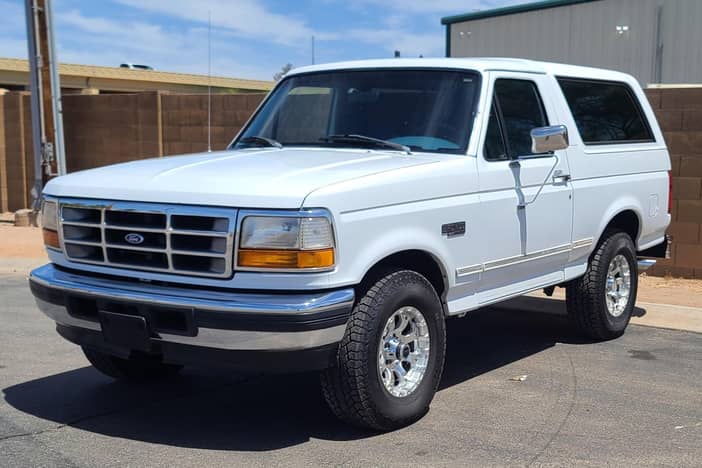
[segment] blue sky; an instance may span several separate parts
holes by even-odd
[[[207,18],[210,10],[212,19],[212,73],[216,75],[269,80],[286,62],[300,67],[311,62],[311,35],[316,37],[316,63],[367,58],[391,57],[394,50],[400,50],[403,56],[442,56],[444,52],[444,28],[440,23],[440,17],[526,2],[522,0],[194,0],[53,0],[59,62],[114,66],[124,62],[149,64],[160,70],[199,73],[207,72]],[[0,57],[26,58],[25,25],[22,0],[0,0]]]

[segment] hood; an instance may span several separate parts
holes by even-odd
[[[314,190],[340,182],[392,170],[435,162],[437,160],[425,154],[406,155],[390,152],[352,149],[304,148],[265,149],[240,150],[167,157],[130,162],[73,173],[51,180],[43,191],[48,195],[67,197],[254,208],[299,208],[308,194]]]

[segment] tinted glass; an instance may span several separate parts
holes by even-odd
[[[527,80],[505,79],[499,79],[495,81],[494,92],[494,100],[491,108],[484,150],[486,160],[501,160],[513,157],[533,154],[531,150],[531,129],[547,126],[548,122],[536,84]]]
[[[393,70],[337,71],[298,75],[287,78],[276,89],[238,140],[251,136],[272,138],[285,146],[350,146],[363,145],[358,142],[325,141],[328,135],[357,134],[407,145],[414,151],[434,151],[452,153],[465,153],[472,128],[473,114],[479,86],[479,76],[473,72],[444,70]],[[235,141],[235,148],[244,148],[252,145]]]
[[[497,116],[495,104],[493,103],[490,111],[489,120],[485,142],[484,149],[484,155],[485,159],[492,161],[506,160],[508,157],[499,121]]]
[[[504,131],[508,141],[511,155],[516,156],[528,155],[532,154],[531,147],[532,143],[530,133],[532,129],[548,125],[542,103],[535,83],[526,80],[500,79],[495,82],[495,95],[498,101],[503,121]]]
[[[574,118],[581,137],[586,144],[601,144],[623,142],[643,142],[654,141],[651,131],[631,90],[626,84],[562,78],[558,80]]]

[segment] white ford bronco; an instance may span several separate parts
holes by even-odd
[[[642,89],[631,76],[613,71],[512,59],[394,59],[331,64],[294,69],[272,91],[226,151],[137,161],[75,173],[52,180],[45,188],[41,220],[50,263],[31,272],[30,285],[40,309],[56,322],[59,335],[81,346],[88,360],[103,373],[118,379],[150,379],[172,375],[184,365],[220,364],[257,371],[320,370],[323,393],[333,412],[348,423],[388,431],[416,420],[427,411],[443,372],[446,318],[536,290],[565,286],[569,316],[585,335],[597,341],[620,337],[629,322],[637,294],[637,272],[666,254],[670,207],[670,160],[663,137]]]

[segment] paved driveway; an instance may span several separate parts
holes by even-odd
[[[632,326],[623,338],[605,343],[585,343],[572,334],[563,316],[492,307],[449,322],[448,360],[441,386],[428,415],[413,426],[388,434],[371,434],[353,430],[337,422],[324,406],[314,375],[272,376],[244,376],[217,369],[186,369],[182,376],[169,382],[139,386],[116,383],[89,368],[79,349],[56,336],[51,322],[36,310],[22,276],[0,276],[0,466],[159,466],[310,465],[524,465],[699,466],[702,459],[702,334]],[[526,374],[524,382],[510,379]]]

